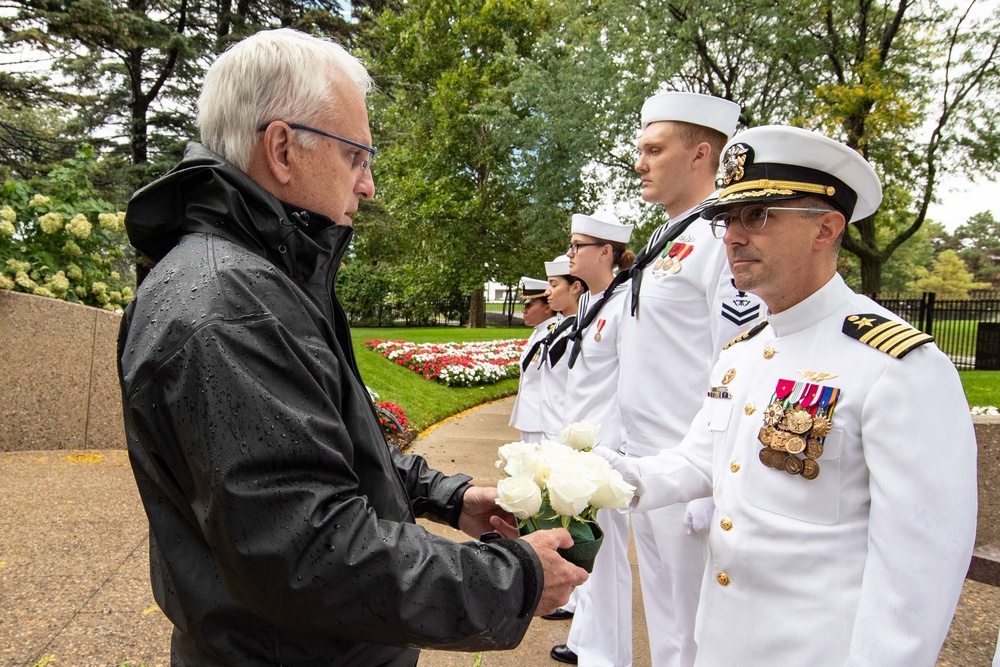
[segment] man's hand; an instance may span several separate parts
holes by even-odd
[[[636,487],[636,495],[642,495],[642,491],[645,487],[641,479],[638,464],[634,458],[629,458],[607,448],[596,447],[590,452],[608,461],[622,476],[624,481]]]
[[[494,529],[490,518],[495,517],[509,524],[513,524],[515,520],[512,514],[502,509],[495,501],[498,496],[496,488],[477,487],[470,486],[463,496],[463,504],[458,523],[460,529],[471,537],[478,539],[481,535]]]
[[[714,497],[709,497],[696,499],[691,501],[687,504],[684,519],[685,526],[688,528],[688,534],[700,534],[708,531],[714,515],[715,508]]]
[[[572,546],[573,540],[568,531],[562,528],[534,532],[521,538],[533,548],[542,566],[543,572],[543,587],[542,594],[534,615],[539,616],[550,614],[567,602],[573,589],[586,581],[589,576],[586,571],[564,559],[556,550]]]

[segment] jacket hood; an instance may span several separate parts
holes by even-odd
[[[187,145],[183,159],[173,170],[134,193],[127,207],[125,226],[131,244],[140,252],[155,261],[162,259],[185,233],[199,232],[223,236],[266,258],[295,278],[308,282],[333,259],[339,262],[353,234],[352,227],[334,224],[330,218],[281,201],[238,168],[200,144],[192,142]]]

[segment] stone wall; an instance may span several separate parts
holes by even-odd
[[[112,449],[125,447],[116,359],[116,342],[120,316],[103,310],[48,298],[0,290],[0,451],[71,449]]]

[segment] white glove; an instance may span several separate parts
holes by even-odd
[[[691,501],[687,504],[684,519],[684,523],[688,530],[688,534],[700,534],[708,530],[715,512],[715,508],[714,497],[699,498]]]
[[[617,452],[605,447],[596,447],[589,451],[607,460],[622,476],[625,482],[636,487],[636,495],[641,495],[640,489],[644,489],[644,485],[641,484],[639,466],[636,459],[624,456]]]

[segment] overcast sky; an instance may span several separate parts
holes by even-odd
[[[994,182],[971,183],[963,179],[945,177],[936,189],[941,204],[933,204],[929,207],[928,218],[941,223],[950,231],[965,223],[972,215],[985,211],[991,211],[995,219],[1000,220],[1000,183]]]

